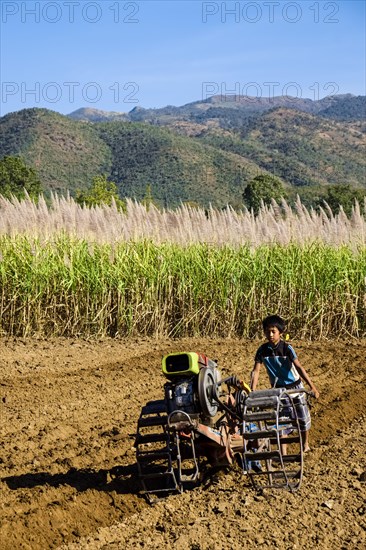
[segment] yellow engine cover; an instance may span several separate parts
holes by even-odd
[[[206,357],[194,352],[178,352],[169,354],[163,357],[162,364],[162,371],[165,376],[170,379],[176,377],[181,376],[198,375],[200,368],[201,367],[206,365],[207,358]]]

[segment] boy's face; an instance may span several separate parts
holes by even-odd
[[[278,328],[274,326],[270,326],[265,329],[264,333],[268,341],[273,345],[277,345],[281,338],[281,334]]]

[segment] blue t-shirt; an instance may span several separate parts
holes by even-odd
[[[269,378],[272,387],[285,387],[291,385],[300,380],[299,374],[293,362],[297,357],[296,353],[292,346],[281,340],[274,348],[269,342],[268,342],[260,346],[257,351],[255,357],[255,362],[263,363],[267,371]]]

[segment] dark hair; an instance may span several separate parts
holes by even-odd
[[[272,327],[276,327],[279,331],[281,334],[285,331],[286,325],[286,321],[279,316],[277,315],[270,315],[265,318],[262,322],[264,332],[267,328]]]

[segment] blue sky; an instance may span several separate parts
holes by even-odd
[[[148,108],[169,105],[181,105],[219,93],[243,94],[266,97],[281,94],[318,99],[333,93],[350,93],[366,96],[365,72],[365,2],[360,0],[333,1],[299,0],[295,2],[278,0],[248,1],[181,1],[57,0],[25,1],[1,0],[1,114],[29,107],[44,107],[66,114],[83,106],[112,111],[127,112],[137,106]]]

